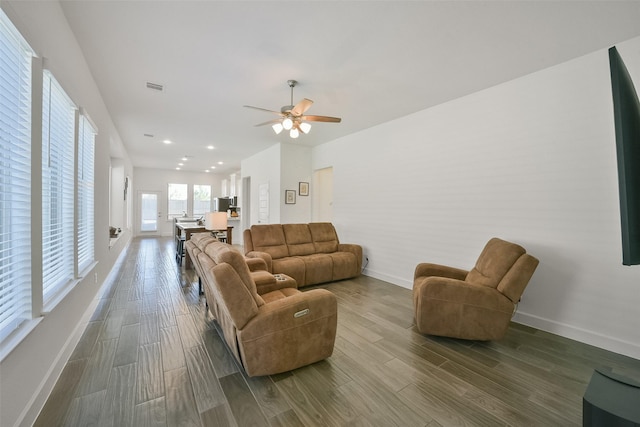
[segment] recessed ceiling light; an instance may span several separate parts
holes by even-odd
[[[181,168],[180,167],[176,167],[176,170],[181,170]]]
[[[186,156],[181,159],[183,161],[187,161],[188,159]]]
[[[184,164],[183,163],[179,163],[179,166],[183,166]]]
[[[209,145],[208,147],[207,145],[207,149],[212,150],[214,149],[214,146],[213,145]]]
[[[222,165],[223,163],[224,162],[220,161],[219,160],[218,165]]]
[[[162,141],[164,142],[162,143],[166,144],[170,144],[173,142],[170,140],[166,139]]]
[[[216,167],[215,166],[211,166],[211,169],[215,169]]]
[[[209,173],[211,171],[207,169],[207,170],[204,171],[207,173]]]

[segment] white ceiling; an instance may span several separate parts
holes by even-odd
[[[640,35],[640,1],[613,2],[558,1],[377,1],[61,1],[62,8],[79,43],[134,166],[174,169],[184,155],[191,156],[183,170],[202,171],[221,161],[225,162],[213,172],[230,173],[240,169],[240,161],[281,141],[312,146],[490,87]],[[289,78],[300,81],[294,92],[294,104],[305,96],[315,101],[308,114],[337,116],[343,119],[341,124],[315,123],[309,134],[292,141],[285,132],[277,137],[269,126],[252,126],[274,118],[271,114],[242,107],[246,104],[276,110],[290,102]],[[162,83],[166,91],[159,93],[146,89],[146,82]],[[175,143],[164,146],[163,139],[171,139]]]

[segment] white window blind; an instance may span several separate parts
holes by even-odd
[[[94,156],[95,130],[88,119],[82,114],[79,121],[78,142],[78,209],[77,213],[78,219],[78,266],[79,272],[83,270],[94,261]]]
[[[186,216],[188,208],[187,205],[188,200],[187,197],[187,184],[182,184],[168,183],[168,219],[172,219],[177,217]]]
[[[193,216],[198,217],[203,215],[206,213],[211,211],[211,185],[194,185],[193,196]]]
[[[31,110],[31,63],[33,52],[3,12],[0,9],[0,342],[24,321],[31,318],[31,266],[30,233]]]
[[[45,305],[51,301],[64,286],[74,278],[74,182],[75,171],[74,158],[75,107],[66,94],[49,72],[45,71],[43,81],[43,168],[42,173],[43,195],[43,217],[42,234],[43,256],[43,300]]]

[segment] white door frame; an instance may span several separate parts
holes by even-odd
[[[161,219],[163,214],[160,210],[160,203],[162,192],[160,191],[154,191],[138,190],[137,198],[136,221],[135,226],[136,234],[140,236],[160,236],[162,232],[161,227]],[[157,195],[157,207],[158,213],[157,222],[157,226],[155,231],[141,231],[142,211],[142,194],[153,194]]]

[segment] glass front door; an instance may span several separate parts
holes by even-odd
[[[153,192],[141,192],[140,197],[140,209],[141,213],[140,218],[141,219],[140,226],[140,232],[158,232],[158,220],[161,214],[158,210],[158,205],[159,193]]]

